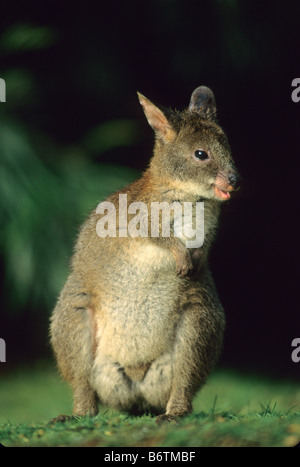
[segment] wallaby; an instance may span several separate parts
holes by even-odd
[[[217,121],[214,93],[204,85],[194,89],[188,109],[180,112],[157,106],[138,92],[138,97],[148,121],[155,133],[154,155],[142,177],[106,200],[115,207],[115,227],[119,229],[116,235],[98,235],[97,226],[107,211],[94,210],[81,228],[71,263],[71,271],[53,312],[50,329],[51,341],[60,371],[73,389],[74,401],[73,414],[95,416],[98,411],[98,403],[135,414],[145,412],[157,415],[157,421],[170,420],[189,413],[192,409],[192,400],[197,390],[204,384],[218,357],[222,346],[225,318],[208,265],[208,255],[217,227],[221,202],[230,198],[230,193],[237,188],[239,176],[234,164],[227,138]],[[163,216],[160,212],[156,235],[151,236],[150,227],[147,235],[129,235],[126,226],[133,219],[132,212],[123,214],[119,205],[120,195],[126,195],[128,205],[139,202],[151,212],[151,205],[160,206],[164,202],[181,207],[186,203],[193,206],[192,222],[196,222],[195,206],[199,203],[204,206],[204,244],[193,248],[187,247],[188,238],[184,232],[175,236],[175,208],[169,211],[170,236],[162,235]],[[153,227],[153,220],[149,219],[148,224]]]

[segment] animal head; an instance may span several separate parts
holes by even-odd
[[[139,92],[138,97],[148,121],[155,133],[155,143],[154,154],[150,164],[150,169],[163,178],[173,180],[181,190],[205,199],[217,199],[222,201],[230,198],[230,193],[238,188],[239,176],[233,161],[229,144],[226,135],[217,122],[215,97],[211,89],[205,86],[199,86],[192,94],[188,108],[181,112],[168,109],[155,105]]]

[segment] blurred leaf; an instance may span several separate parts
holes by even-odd
[[[137,121],[126,119],[120,119],[116,120],[112,120],[101,124],[89,132],[84,139],[84,143],[88,149],[94,153],[101,153],[120,146],[131,146],[137,144],[139,141],[139,126]]]
[[[14,124],[2,121],[0,128],[0,195],[1,199],[0,214],[1,229],[0,234],[0,250],[3,256],[5,270],[6,296],[20,313],[23,307],[29,306],[48,308],[52,307],[66,277],[70,257],[77,230],[90,211],[106,196],[136,178],[137,171],[115,166],[96,166],[86,163],[82,165],[74,164],[63,165],[54,172],[45,166],[38,157],[27,138],[26,133]]]
[[[41,26],[34,26],[27,24],[15,24],[4,32],[0,40],[0,47],[4,50],[8,52],[23,50],[42,49],[50,46],[55,42],[56,36],[55,32],[51,29],[47,27]]]
[[[8,96],[10,105],[11,104],[22,102],[28,102],[28,100],[32,98],[34,91],[34,85],[33,78],[30,72],[26,70],[22,69],[10,69],[1,74],[5,80],[6,86],[6,90],[8,90]]]

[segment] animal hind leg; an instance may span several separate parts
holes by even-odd
[[[51,342],[61,374],[70,384],[73,390],[73,396],[74,400],[73,409],[73,414],[78,416],[87,415],[96,415],[98,411],[96,391],[92,388],[90,381],[95,349],[95,328],[94,311],[90,304],[90,298],[88,293],[84,292],[77,282],[69,278],[60,296],[56,307],[52,315],[50,328]]]
[[[196,392],[205,382],[216,361],[221,349],[225,321],[222,307],[220,304],[216,293],[212,281],[208,281],[205,285],[196,284],[186,295],[184,303],[181,304],[182,316],[178,326],[175,341],[173,357],[173,374],[172,385],[169,399],[167,403],[165,414],[160,415],[156,418],[158,423],[164,420],[170,420],[184,415],[192,411],[192,400]]]

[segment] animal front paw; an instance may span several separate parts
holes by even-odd
[[[185,277],[186,276],[192,271],[193,267],[193,265],[189,251],[183,247],[181,248],[177,248],[175,247],[171,249],[171,250],[176,262],[176,274],[181,277]]]

